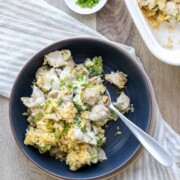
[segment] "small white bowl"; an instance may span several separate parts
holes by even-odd
[[[88,15],[88,14],[92,14],[98,12],[101,8],[102,10],[103,6],[107,3],[107,0],[100,0],[98,4],[97,4],[91,8],[83,8],[76,4],[77,0],[64,0],[67,6],[73,11],[79,14]]]

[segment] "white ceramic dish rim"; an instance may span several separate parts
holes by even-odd
[[[126,5],[133,20],[138,30],[146,45],[153,55],[159,59],[160,60],[168,64],[179,66],[180,66],[180,50],[169,50],[164,48],[158,43],[150,29],[146,20],[139,7],[137,3],[137,0],[125,0]]]
[[[79,14],[86,15],[92,14],[97,12],[102,9],[107,2],[107,0],[100,0],[100,2],[98,4],[91,8],[82,8],[78,5],[74,5],[74,2],[78,0],[64,0],[67,6],[73,11]],[[70,1],[72,2],[69,2]]]

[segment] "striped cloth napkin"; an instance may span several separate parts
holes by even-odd
[[[107,39],[103,36],[59,10],[49,5],[42,0],[5,0],[0,0],[0,73],[0,95],[9,97],[15,79],[18,73],[29,58],[39,50],[49,44],[63,38],[75,36],[92,36]],[[163,119],[158,108],[157,107],[156,123],[153,136],[159,143],[163,145],[172,156],[175,162],[172,168],[164,168],[159,164],[145,151],[141,157],[125,171],[111,178],[113,180],[117,179],[126,180],[180,180],[180,136],[172,130],[172,129]],[[135,56],[135,52],[133,48],[120,44],[119,45],[128,51],[131,55]]]

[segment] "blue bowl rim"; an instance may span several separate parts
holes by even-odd
[[[152,127],[150,127],[152,121],[155,121],[156,111],[156,105],[155,94],[151,83],[145,71],[139,61],[129,54],[129,52],[124,49],[113,42],[106,40],[94,37],[86,36],[77,36],[75,37],[65,38],[54,42],[44,47],[31,57],[23,67],[19,73],[15,81],[11,92],[9,104],[9,119],[12,132],[15,140],[18,146],[25,156],[36,166],[45,173],[53,177],[58,178],[70,180],[87,180],[87,179],[87,178],[69,178],[53,173],[46,169],[42,167],[29,156],[21,146],[16,135],[16,133],[13,126],[12,107],[11,109],[12,100],[16,86],[18,82],[19,77],[21,76],[23,72],[33,60],[37,55],[46,49],[48,50],[51,47],[67,41],[80,40],[92,40],[97,42],[98,43],[102,43],[107,46],[110,46],[124,54],[133,64],[138,69],[141,74],[144,81],[147,87],[149,96],[150,98],[150,114],[148,122],[148,127],[146,133],[150,133]],[[142,154],[142,145],[140,144],[136,149],[132,155],[127,159],[127,161],[110,171],[101,175],[95,176],[88,178],[88,179],[92,179],[102,178],[111,175],[112,177],[112,173],[118,171],[119,169],[122,173],[127,167],[125,167],[129,162],[130,164],[129,165],[136,161],[139,158],[135,158],[135,156],[139,154],[138,153]]]

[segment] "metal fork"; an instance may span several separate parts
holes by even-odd
[[[164,166],[169,167],[170,167],[173,165],[173,161],[171,157],[165,150],[161,145],[145,132],[142,130],[127,118],[118,110],[117,109],[112,103],[110,94],[106,88],[106,93],[109,98],[109,103],[108,101],[107,105],[111,110],[115,112],[124,123],[134,135],[138,140],[144,147],[158,162]]]

